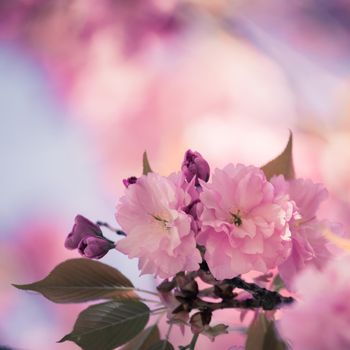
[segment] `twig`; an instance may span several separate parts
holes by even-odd
[[[160,312],[158,311],[163,311],[167,309],[166,307],[162,307],[149,311],[153,314]]]
[[[275,291],[271,291],[259,286],[254,283],[249,283],[245,281],[240,277],[235,277],[231,279],[224,280],[225,283],[229,283],[235,288],[239,288],[249,292],[258,303],[258,307],[262,307],[265,310],[272,310],[278,307],[283,304],[290,304],[294,302],[294,298],[290,297],[284,297],[279,293]]]
[[[99,226],[105,227],[107,228],[118,235],[125,236],[126,236],[126,233],[123,231],[115,228],[109,225],[108,223],[100,221],[98,221],[95,223]]]

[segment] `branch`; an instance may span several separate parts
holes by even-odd
[[[235,277],[231,279],[224,280],[225,283],[229,283],[235,288],[239,288],[249,292],[258,303],[258,307],[262,307],[265,310],[272,310],[284,304],[290,304],[294,302],[294,298],[290,297],[285,297],[276,291],[271,291],[259,286],[254,283],[249,283],[245,281],[240,277]]]

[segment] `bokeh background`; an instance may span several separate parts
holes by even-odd
[[[343,223],[346,233],[350,228],[350,3],[346,0],[264,1],[240,0],[0,0],[0,160],[0,345],[22,350],[79,349],[72,343],[54,343],[71,330],[76,316],[83,306],[55,305],[40,296],[15,290],[10,283],[25,283],[40,279],[62,260],[78,256],[76,252],[66,251],[62,245],[77,212],[95,220],[107,221],[114,225],[114,208],[123,190],[121,179],[141,172],[141,153],[147,149],[153,168],[165,175],[179,168],[184,152],[189,148],[200,151],[214,168],[232,162],[262,165],[280,152],[287,142],[289,128],[294,132],[295,167],[298,175],[326,183],[331,197],[322,208],[323,216]],[[155,288],[150,277],[139,278],[136,263],[114,251],[101,260],[121,269],[138,287]],[[242,337],[231,334],[218,339],[215,344],[201,339],[200,349],[235,349],[242,344]]]

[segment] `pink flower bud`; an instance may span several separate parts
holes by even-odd
[[[115,247],[113,243],[106,239],[102,237],[93,236],[89,236],[81,240],[78,247],[79,252],[81,255],[91,259],[99,259],[106,255],[109,250],[114,248]]]
[[[93,223],[89,220],[81,215],[77,215],[75,219],[75,223],[72,229],[71,234],[70,232],[65,241],[65,247],[68,249],[76,249],[78,246],[81,240],[87,237],[94,236],[98,236],[102,237],[102,232],[99,226]]]
[[[209,165],[199,152],[193,152],[189,149],[185,154],[184,159],[182,165],[182,171],[185,176],[187,181],[190,182],[195,176],[195,182],[196,186],[199,186],[199,179],[204,180],[206,183],[209,179],[210,169]]]
[[[137,181],[137,177],[133,176],[126,179],[123,179],[122,181],[125,187],[128,188],[129,186],[130,185],[135,184]]]

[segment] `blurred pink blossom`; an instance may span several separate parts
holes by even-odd
[[[234,276],[254,270],[265,272],[279,264],[287,257],[290,247],[290,234],[288,224],[292,214],[293,206],[286,196],[277,195],[273,185],[267,181],[263,172],[258,167],[228,164],[223,170],[216,169],[210,183],[201,182],[204,191],[199,195],[203,205],[203,212],[200,218],[202,222],[202,228],[197,238],[197,242],[206,247],[205,258],[212,273],[218,279],[230,278]]]
[[[346,350],[350,348],[350,268],[350,256],[345,256],[330,262],[322,273],[316,270],[314,267],[310,267],[297,277],[294,285],[301,297],[300,301],[295,303],[289,308],[285,308],[283,316],[279,322],[279,329],[282,336],[291,343],[293,350],[317,349],[318,350]],[[300,326],[300,319],[305,326]]]
[[[324,237],[323,232],[325,228],[331,225],[328,221],[321,221],[317,219],[317,213],[320,203],[326,199],[328,195],[327,191],[323,185],[318,183],[314,183],[310,180],[298,179],[290,181],[285,181],[282,175],[271,179],[278,190],[289,194],[291,200],[295,202],[297,211],[296,215],[294,215],[290,223],[290,228],[292,236],[292,248],[291,253],[287,259],[279,267],[279,272],[287,287],[291,288],[292,282],[296,275],[308,265],[311,264],[320,269],[325,265],[331,255],[328,247],[329,241]]]
[[[168,278],[183,270],[189,271],[198,269],[198,265],[201,261],[201,257],[196,247],[194,233],[191,229],[191,217],[181,210],[191,202],[191,196],[169,178],[163,177],[155,173],[140,177],[135,184],[127,188],[117,208],[116,219],[128,236],[117,243],[117,249],[132,258],[138,256],[141,273],[152,273],[162,278]]]

